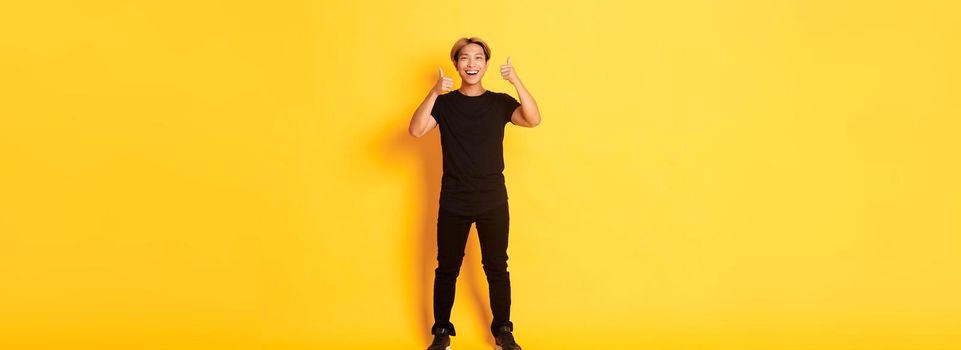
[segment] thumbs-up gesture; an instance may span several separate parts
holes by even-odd
[[[500,71],[503,78],[508,81],[512,84],[516,84],[519,79],[511,63],[510,57],[508,55],[506,64],[500,66]]]
[[[439,67],[439,77],[435,85],[432,90],[439,95],[447,92],[452,90],[453,83],[453,79],[449,77],[444,76],[442,68]]]

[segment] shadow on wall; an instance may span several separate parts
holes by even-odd
[[[401,111],[390,118],[392,125],[389,131],[383,134],[385,138],[380,144],[379,152],[387,163],[410,159],[416,162],[418,183],[411,183],[417,190],[417,196],[408,203],[399,203],[416,207],[414,226],[399,231],[411,233],[413,246],[405,246],[400,249],[412,249],[417,260],[412,263],[400,265],[405,269],[399,272],[402,276],[408,276],[414,289],[409,295],[414,296],[418,313],[413,321],[418,325],[418,334],[422,336],[425,344],[433,340],[429,330],[434,323],[432,306],[434,270],[437,266],[437,221],[442,171],[442,157],[439,132],[436,128],[420,138],[411,137],[407,131],[411,115],[422,100],[418,99],[410,104],[410,110]],[[480,268],[480,251],[476,228],[472,225],[458,282],[458,286],[465,286],[469,291],[469,301],[472,305],[473,313],[479,318],[477,334],[490,334],[489,326],[492,316],[489,306],[488,288],[486,280]],[[458,313],[456,302],[451,315]],[[454,300],[464,300],[462,295]]]

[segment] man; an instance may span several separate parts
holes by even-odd
[[[457,39],[451,50],[450,57],[462,81],[460,88],[452,92],[453,80],[440,69],[438,81],[414,113],[408,131],[412,136],[421,137],[436,126],[440,127],[443,162],[443,171],[437,227],[438,266],[435,270],[433,305],[435,322],[431,329],[434,339],[428,350],[450,350],[450,336],[456,335],[450,316],[454,300],[456,279],[459,273],[471,224],[476,223],[479,240],[481,244],[483,266],[488,282],[493,319],[491,329],[498,350],[521,350],[513,337],[513,323],[509,320],[511,297],[509,274],[507,270],[507,254],[509,223],[508,199],[504,176],[503,144],[504,128],[508,122],[525,127],[536,127],[541,121],[539,111],[533,98],[521,82],[508,57],[505,64],[500,66],[500,74],[516,88],[520,103],[508,94],[489,91],[484,88],[481,81],[486,72],[491,55],[490,47],[479,37]]]

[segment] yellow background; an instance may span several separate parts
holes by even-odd
[[[508,56],[540,106],[544,123],[532,129],[508,125],[505,141],[506,174],[512,209],[510,255],[516,336],[526,349],[961,349],[961,193],[959,163],[961,121],[961,8],[953,1],[824,1],[484,1],[480,2],[126,1],[4,2],[0,12],[0,349],[421,349],[427,346],[440,159],[437,130],[418,140],[405,134],[410,116],[434,82],[438,65],[455,75],[447,56],[451,44],[461,36],[483,36],[494,49],[484,87],[518,96],[495,70]],[[453,313],[455,349],[490,349],[488,300],[476,237],[472,232]]]

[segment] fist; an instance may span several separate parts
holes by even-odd
[[[439,95],[447,92],[452,90],[453,83],[453,79],[449,77],[444,76],[442,68],[439,68],[439,77],[435,85],[432,90]]]
[[[515,71],[512,66],[510,57],[508,56],[506,64],[500,66],[500,72],[502,76],[505,80],[508,80],[511,84],[515,84],[519,79]]]

